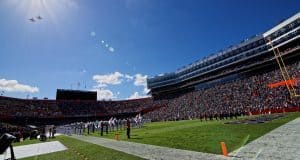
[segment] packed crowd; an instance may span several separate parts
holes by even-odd
[[[170,120],[187,119],[198,118],[203,119],[210,118],[217,118],[237,116],[246,114],[250,114],[255,111],[270,109],[276,109],[300,106],[300,102],[299,98],[291,99],[286,86],[282,86],[270,89],[267,85],[270,83],[274,83],[282,80],[281,74],[279,68],[271,71],[262,73],[252,73],[252,75],[226,83],[216,85],[210,88],[202,89],[182,95],[176,98],[169,99],[167,105],[145,115],[146,118],[149,118],[155,121]],[[292,78],[300,77],[300,63],[295,63],[286,67]]]
[[[55,102],[53,101],[26,100],[4,97],[0,96],[0,117],[2,118],[17,117],[54,117],[61,116],[62,114]]]
[[[155,103],[151,98],[147,98],[135,100],[113,101],[92,101],[66,100],[26,100],[6,97],[0,96],[0,118],[24,117],[43,118],[80,117],[97,117],[101,116],[105,117],[109,116],[127,114],[136,114],[141,112],[145,109],[152,107]]]

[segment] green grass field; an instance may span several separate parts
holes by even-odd
[[[132,129],[132,139],[127,140],[125,131],[119,131],[120,136],[120,140],[122,140],[168,147],[211,153],[221,154],[220,145],[221,140],[225,142],[229,151],[232,151],[280,126],[300,116],[300,112],[296,113],[290,113],[285,117],[271,121],[271,122],[259,124],[224,124],[224,122],[231,120],[201,122],[198,120],[194,120],[162,122],[156,122],[147,124],[142,128],[138,128]],[[84,142],[65,136],[59,136],[54,139],[59,141],[69,148],[68,150],[29,158],[25,158],[25,160],[50,160],[54,159],[75,160],[84,159],[86,158],[90,160],[103,159],[111,160],[118,159],[130,160],[131,159],[141,159],[139,158],[128,154],[92,144]],[[14,144],[15,146],[20,145],[36,143],[41,143],[37,140],[27,141]],[[108,134],[104,134],[103,138],[108,138],[115,139],[115,131]],[[91,134],[91,136],[101,136],[98,132]]]
[[[119,139],[122,140],[155,145],[196,151],[212,153],[221,154],[220,146],[220,142],[223,141],[226,143],[229,152],[237,149],[243,145],[257,138],[282,125],[300,116],[300,113],[290,113],[285,117],[271,121],[271,122],[259,124],[225,124],[223,123],[230,120],[222,121],[213,121],[201,122],[198,120],[176,121],[164,122],[158,122],[147,124],[142,128],[132,129],[131,135],[132,135],[130,140],[127,140],[125,131],[119,131],[120,137]],[[115,138],[115,131],[114,133],[104,134],[103,138]],[[98,132],[89,135],[96,136],[101,136]]]

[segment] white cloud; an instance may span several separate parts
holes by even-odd
[[[116,73],[113,73],[105,75],[95,75],[93,76],[93,80],[95,80],[98,84],[99,85],[102,87],[109,85],[114,85],[121,84],[122,82],[122,78],[124,75],[119,72],[114,72]]]
[[[110,46],[107,44],[105,44],[106,49],[108,47]]]
[[[135,77],[134,85],[137,86],[143,86],[144,88],[143,92],[145,93],[145,94],[149,92],[149,89],[147,87],[147,77],[149,76],[145,75],[144,76],[141,74],[136,74]]]
[[[95,75],[94,74],[93,79],[96,83],[97,84],[93,86],[94,90],[97,90],[98,95],[98,99],[109,99],[116,98],[116,96],[120,95],[120,92],[116,92],[116,94],[114,94],[109,90],[108,89],[110,85],[118,85],[124,82],[124,81],[127,82],[133,81],[133,85],[139,87],[143,87],[143,90],[141,95],[140,96],[139,92],[135,92],[127,99],[132,99],[148,97],[146,94],[150,91],[149,90],[147,87],[147,75],[137,74],[136,74],[133,76],[131,75],[118,72],[114,72],[114,73],[99,75]]]
[[[144,76],[141,74],[136,74],[135,76],[135,80],[134,84],[137,86],[145,86],[146,85],[147,75],[144,75]]]
[[[95,37],[96,35],[97,34],[93,31],[91,31],[90,34],[91,37]]]
[[[125,79],[126,77],[127,81],[129,81],[133,80],[134,77],[127,74],[125,74]]]
[[[93,87],[96,88],[100,88],[107,87],[107,84],[102,83],[98,83],[98,84]]]
[[[100,42],[103,44],[106,42],[103,40]]]
[[[106,89],[102,89],[96,88],[98,89],[94,89],[93,91],[97,91],[97,99],[100,100],[107,100],[114,99],[116,98],[111,90]]]
[[[0,90],[3,90],[9,92],[25,92],[34,93],[39,92],[39,88],[30,86],[29,85],[21,84],[16,80],[12,80],[0,79]]]
[[[114,48],[113,47],[109,47],[108,49],[110,52],[114,52]]]
[[[141,95],[140,96],[138,92],[134,92],[128,99],[136,99],[149,97],[150,96]]]

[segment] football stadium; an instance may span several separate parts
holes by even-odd
[[[75,88],[55,86],[51,92],[56,93],[54,98],[21,97],[17,95],[5,94],[10,91],[0,84],[0,116],[0,159],[46,160],[51,159],[93,160],[104,159],[110,160],[119,159],[129,160],[134,159],[197,159],[201,160],[210,159],[300,159],[300,15],[298,11],[271,27],[241,41],[212,54],[204,54],[205,56],[180,68],[173,67],[173,71],[162,74],[154,70],[155,76],[146,76],[145,83],[147,90],[146,96],[118,99],[99,99],[100,91],[81,87],[79,82]],[[47,17],[41,15],[29,19],[28,23],[42,23]],[[98,83],[104,88],[109,84],[119,84],[112,77],[105,83]],[[124,74],[123,77],[128,77],[126,82],[133,78]],[[93,76],[97,81],[103,80],[97,76]],[[91,31],[91,37],[95,37],[96,33]],[[51,85],[51,79],[45,83]],[[1,84],[7,79],[0,79]],[[115,52],[113,47],[108,50]]]

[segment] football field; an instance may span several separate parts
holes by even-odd
[[[285,116],[265,123],[253,124],[223,124],[226,122],[231,121],[235,121],[235,119],[230,120],[216,121],[217,120],[209,121],[191,120],[163,122],[157,122],[145,124],[143,128],[133,128],[131,134],[132,139],[127,140],[125,131],[118,131],[120,141],[127,141],[173,148],[217,154],[221,154],[220,142],[225,142],[227,146],[228,152],[231,152],[278,127],[300,116],[299,112],[295,113],[289,113]],[[79,159],[97,159],[101,156],[101,159],[140,159],[139,157],[97,145],[85,142],[66,136],[58,136],[55,140],[59,141],[68,148],[68,150],[24,159],[55,159],[60,158],[76,160]],[[115,132],[111,132],[108,134],[104,134],[103,138],[115,139]],[[89,135],[90,136],[101,137],[98,131]],[[255,118],[255,116],[250,117],[239,118],[239,120]],[[35,141],[31,143],[39,143],[39,141]],[[28,142],[23,142],[24,144],[28,144]]]
[[[173,148],[196,151],[217,154],[221,154],[220,142],[225,142],[229,152],[233,151],[246,144],[261,136],[282,125],[300,116],[300,112],[294,113],[289,113],[285,116],[281,118],[276,119],[269,122],[256,124],[223,124],[230,121],[235,121],[235,119],[218,121],[215,120],[211,121],[189,120],[181,121],[157,122],[147,124],[142,128],[136,128],[132,129],[131,135],[131,139],[129,141],[126,137],[126,131],[118,131],[120,140],[135,142],[140,143],[149,144]],[[103,137],[114,139],[116,132],[111,132],[106,135],[105,132]],[[97,136],[101,137],[99,131],[94,133],[90,133],[90,135]],[[249,117],[239,118],[239,120],[251,118],[256,116]]]

